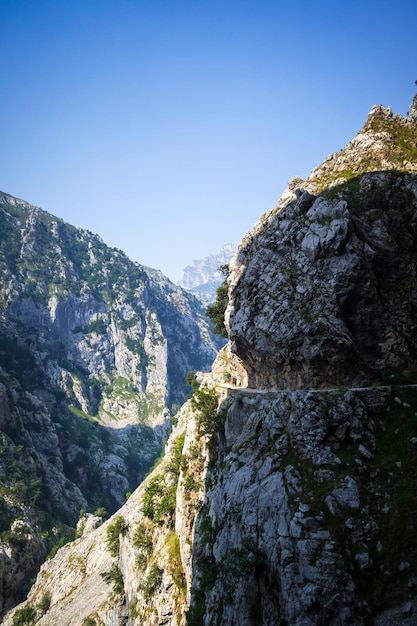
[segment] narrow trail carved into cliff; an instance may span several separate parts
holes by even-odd
[[[358,392],[381,389],[402,389],[417,388],[417,383],[412,384],[401,384],[383,385],[363,387],[343,387],[321,388],[280,389],[261,389],[237,386],[225,384],[218,384],[214,386],[217,388],[252,394],[277,394],[294,392],[317,393],[347,392],[348,391]]]

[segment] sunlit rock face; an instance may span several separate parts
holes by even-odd
[[[187,402],[178,413],[178,423],[167,442],[164,458],[113,517],[106,521],[94,515],[86,514],[81,517],[77,527],[79,537],[59,550],[54,558],[44,562],[25,603],[5,615],[2,622],[6,626],[14,626],[24,611],[33,613],[39,626],[62,624],[77,626],[100,624],[107,626],[168,624],[172,626],[185,626],[191,575],[191,558],[194,521],[203,498],[203,483],[191,494],[185,483],[193,465],[200,468],[196,478],[203,479],[204,465],[203,441],[196,442],[195,419]],[[165,497],[168,492],[175,497],[159,515],[149,504],[153,493],[154,504],[160,506],[169,501]],[[156,492],[153,487],[156,483],[163,486],[162,492]]]

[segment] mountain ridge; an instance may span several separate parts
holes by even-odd
[[[28,582],[53,546],[74,534],[80,511],[106,510],[110,515],[122,505],[128,493],[135,489],[160,453],[177,407],[184,401],[189,390],[185,377],[190,371],[210,366],[221,343],[213,334],[200,301],[172,283],[158,271],[151,271],[131,261],[121,251],[107,247],[98,236],[68,224],[31,204],[3,193],[0,197],[0,264],[2,275],[0,294],[0,438],[1,583],[0,608],[17,602],[27,590]],[[15,521],[21,516],[24,527]]]

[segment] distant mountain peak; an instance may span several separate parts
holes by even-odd
[[[186,267],[183,271],[182,277],[178,283],[179,286],[198,295],[203,301],[208,302],[214,301],[217,287],[223,282],[224,278],[222,273],[219,268],[223,265],[228,264],[238,248],[233,244],[229,243],[224,245],[218,253],[210,255],[199,260],[194,260],[192,264]]]

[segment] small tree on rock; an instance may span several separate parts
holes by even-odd
[[[225,325],[225,321],[224,319],[226,308],[228,304],[228,288],[227,279],[229,272],[229,265],[224,265],[219,268],[225,277],[224,282],[216,289],[216,298],[215,302],[207,307],[206,312],[207,317],[211,320],[215,332],[222,337],[228,339],[228,334]]]

